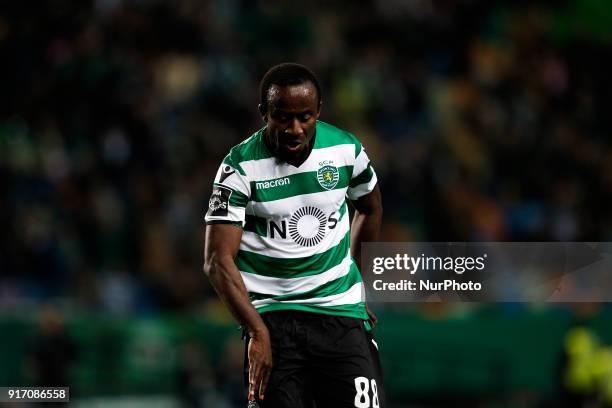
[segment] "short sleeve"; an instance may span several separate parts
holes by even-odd
[[[215,178],[207,212],[205,216],[205,224],[228,223],[244,226],[245,218],[245,211],[250,195],[250,184],[244,172],[240,166],[232,161],[228,155],[224,160],[218,170]]]
[[[376,174],[374,170],[363,146],[360,146],[359,152],[356,157],[352,175],[347,192],[347,195],[350,200],[355,200],[371,192],[374,188],[376,186],[377,180]]]

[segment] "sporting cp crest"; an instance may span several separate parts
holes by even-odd
[[[325,165],[318,170],[317,174],[317,178],[319,183],[324,189],[329,190],[333,189],[337,184],[339,180],[339,173],[337,168],[333,166],[329,165]]]

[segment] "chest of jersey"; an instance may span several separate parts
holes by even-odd
[[[250,202],[247,206],[246,213],[260,217],[272,219],[282,219],[289,218],[295,213],[301,209],[312,208],[312,211],[321,212],[325,214],[338,210],[344,204],[347,186],[344,186],[330,190],[316,191],[317,189],[307,188],[313,186],[312,180],[308,181],[304,180],[292,180],[288,178],[285,181],[268,188],[276,191],[255,191]]]
[[[321,162],[319,168],[282,175],[278,177],[251,182],[251,197],[246,209],[246,213],[265,223],[266,236],[272,240],[289,239],[302,246],[311,246],[316,245],[335,228],[345,209],[345,198],[351,175],[352,166],[336,166],[333,161]]]
[[[353,167],[345,151],[347,147],[343,146],[332,149],[313,150],[309,158],[298,168],[292,166],[285,163],[276,163],[271,160],[260,162],[255,166],[251,166],[250,198],[249,203],[251,208],[247,208],[247,212],[259,217],[280,219],[290,217],[301,208],[312,207],[326,213],[337,210],[342,206],[351,177]]]

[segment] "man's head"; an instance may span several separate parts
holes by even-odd
[[[302,65],[291,63],[285,63],[272,67],[264,76],[260,85],[261,99],[259,109],[262,116],[267,125],[267,137],[274,154],[280,158],[289,161],[298,161],[305,158],[310,149],[309,145],[315,133],[316,121],[319,116],[321,104],[321,94],[319,82],[316,77],[309,69]]]

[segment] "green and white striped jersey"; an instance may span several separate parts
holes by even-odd
[[[235,259],[253,304],[259,312],[290,309],[367,319],[363,286],[361,276],[350,254],[350,225],[346,197],[354,200],[372,191],[377,182],[376,175],[360,142],[352,134],[317,120],[314,147],[306,161],[297,167],[279,160],[271,154],[264,142],[264,128],[233,148],[223,161],[216,175],[208,211],[205,218],[207,224],[220,223],[234,223],[244,228],[239,253]]]

